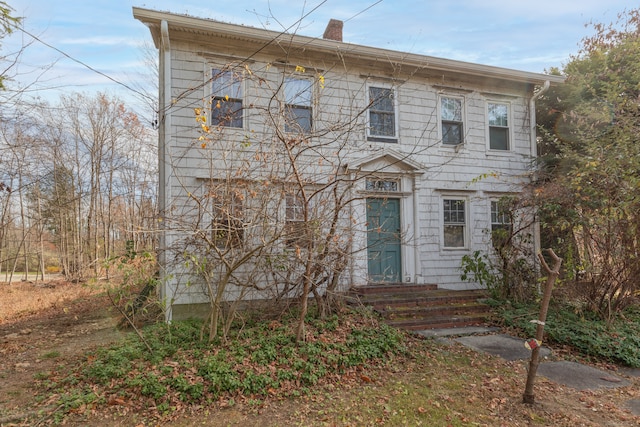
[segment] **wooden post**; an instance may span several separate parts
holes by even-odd
[[[544,328],[553,286],[559,275],[562,259],[558,257],[552,249],[545,250],[550,255],[554,262],[553,269],[549,267],[541,253],[537,255],[547,275],[547,279],[544,291],[539,315],[537,323],[536,336],[535,338],[540,344],[543,340]],[[528,375],[523,398],[523,403],[531,404],[535,404],[535,397],[533,391],[534,382],[539,362],[540,345],[536,345],[533,349],[529,366]]]

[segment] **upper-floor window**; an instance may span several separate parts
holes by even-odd
[[[440,109],[442,132],[442,143],[446,145],[458,145],[463,143],[464,130],[463,125],[463,104],[461,98],[449,97],[441,97],[441,111]]]
[[[509,108],[508,104],[502,103],[496,103],[490,102],[488,106],[489,143],[489,148],[493,150],[509,150]]]
[[[386,88],[369,86],[369,140],[388,142],[396,142],[396,134],[395,97],[394,90],[390,88]]]
[[[243,99],[242,76],[232,71],[224,71],[217,69],[212,69],[212,93],[211,116],[211,122],[213,126],[224,126],[238,128],[243,128]]]
[[[309,134],[311,132],[312,126],[312,114],[313,84],[311,80],[292,77],[287,77],[284,82],[285,104],[285,132]]]
[[[443,225],[444,247],[449,248],[461,248],[465,247],[466,224],[465,199],[443,199]]]

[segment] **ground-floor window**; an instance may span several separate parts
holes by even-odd
[[[508,242],[513,231],[512,219],[512,215],[508,205],[507,199],[491,200],[491,235],[493,244],[496,248],[504,246]]]
[[[465,247],[466,222],[465,199],[445,198],[443,201],[443,225],[444,247],[447,248],[461,248]]]

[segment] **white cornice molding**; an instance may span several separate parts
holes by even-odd
[[[293,49],[303,49],[308,52],[339,54],[343,56],[359,60],[378,62],[382,60],[389,63],[396,63],[438,72],[449,73],[456,73],[528,84],[542,85],[546,80],[553,84],[558,84],[564,82],[564,77],[516,70],[492,66],[434,57],[365,46],[268,30],[222,22],[166,12],[162,12],[143,8],[133,7],[133,16],[148,26],[157,45],[160,21],[167,21],[170,30],[186,32],[196,32],[214,36],[241,39],[263,44],[274,43]]]

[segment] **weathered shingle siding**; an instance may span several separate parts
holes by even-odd
[[[519,183],[526,180],[531,160],[530,114],[528,103],[530,94],[509,89],[503,94],[500,87],[466,85],[459,90],[442,88],[437,81],[422,77],[403,76],[397,83],[383,75],[377,78],[370,67],[362,68],[348,63],[345,71],[336,58],[325,58],[325,63],[315,63],[302,59],[309,76],[313,76],[316,66],[325,78],[325,88],[317,88],[313,106],[315,124],[319,126],[350,121],[356,117],[356,126],[341,138],[348,138],[345,161],[358,159],[386,148],[410,155],[412,160],[424,166],[424,173],[416,177],[418,190],[415,194],[419,218],[414,242],[421,261],[421,276],[426,280],[446,287],[459,288],[469,285],[461,283],[459,269],[462,256],[476,249],[485,249],[487,241],[486,230],[490,228],[489,198],[496,194],[514,191]],[[187,193],[201,191],[202,181],[211,165],[197,139],[200,134],[193,109],[207,105],[210,88],[210,68],[225,65],[223,59],[198,54],[206,40],[194,43],[177,40],[172,45],[172,65],[171,96],[176,102],[171,106],[172,126],[169,137],[173,179],[172,185],[173,205],[182,215],[191,215]],[[247,66],[265,78],[263,86],[249,80],[244,87],[246,108],[251,103],[255,108],[245,109],[244,129],[227,129],[225,139],[239,144],[251,130],[254,138],[270,137],[264,112],[272,102],[272,88],[278,87],[282,77],[282,65],[271,64],[276,58],[258,55],[252,57]],[[378,84],[395,87],[397,99],[398,140],[396,144],[367,141],[365,128],[368,115],[359,113],[367,106],[367,86]],[[467,200],[467,247],[451,250],[442,248],[442,198],[446,195],[456,195]],[[463,98],[465,143],[457,149],[439,143],[438,104],[442,93]],[[493,100],[510,103],[511,150],[503,154],[488,151],[487,134],[487,102]],[[190,303],[202,298],[200,289],[190,288],[179,297]],[[253,54],[251,50],[242,51],[235,48],[232,53],[237,57]],[[337,130],[318,142],[328,141],[342,132]],[[289,58],[290,64],[296,65],[296,58]],[[211,51],[217,48],[204,46],[204,50]],[[314,158],[307,158],[309,165],[314,163]]]

